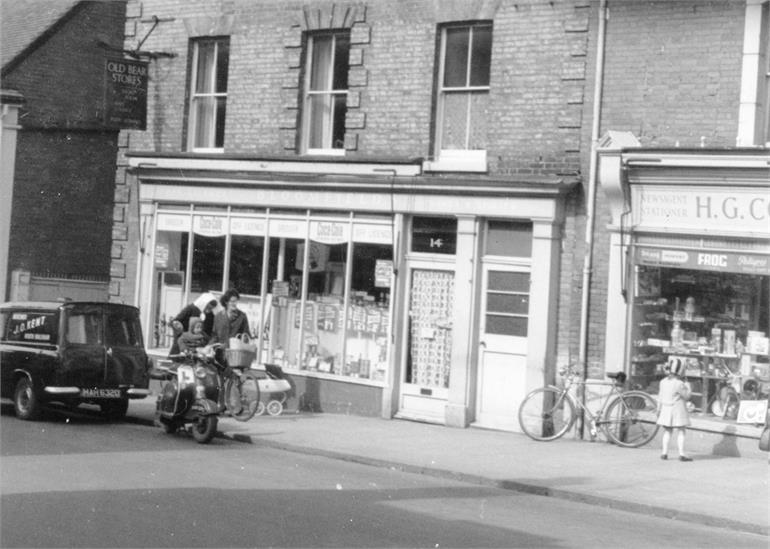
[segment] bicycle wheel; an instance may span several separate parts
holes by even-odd
[[[521,404],[518,413],[519,422],[522,430],[527,436],[538,441],[547,441],[554,440],[564,435],[574,423],[576,417],[574,404],[568,396],[554,387],[542,387],[529,393]]]
[[[657,433],[659,427],[656,423],[657,415],[657,404],[653,397],[642,391],[628,391],[619,395],[609,403],[602,422],[602,426],[609,440],[614,443],[624,447],[639,447],[651,441]]]
[[[226,393],[226,404],[228,409],[231,413],[233,418],[239,421],[247,421],[253,417],[257,412],[260,398],[260,393],[258,383],[258,379],[255,374],[247,371],[239,377],[234,377],[227,380],[225,389]]]

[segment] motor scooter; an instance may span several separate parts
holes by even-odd
[[[256,413],[259,400],[259,390],[256,377],[248,372],[242,373],[228,367],[224,351],[219,345],[190,351],[170,357],[176,361],[169,364],[157,365],[151,374],[152,378],[166,381],[157,399],[155,420],[167,434],[172,434],[189,423],[194,440],[202,444],[210,442],[216,434],[219,416],[227,412],[238,421],[246,421]]]

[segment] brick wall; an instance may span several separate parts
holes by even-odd
[[[432,142],[433,106],[438,24],[454,21],[493,20],[493,36],[488,138],[490,175],[580,174],[580,162],[583,91],[587,63],[590,4],[588,0],[561,2],[540,1],[430,0],[347,2],[264,0],[258,3],[166,0],[128,0],[125,46],[131,48],[148,33],[157,16],[160,21],[142,49],[174,55],[151,61],[147,132],[128,132],[132,151],[183,152],[186,117],[190,37],[230,35],[230,45],[225,152],[272,156],[296,154],[304,31],[344,26],[351,30],[350,89],[346,139],[346,159],[373,157],[430,157]],[[128,202],[124,220],[114,223],[118,240],[113,246],[113,270],[130,273],[124,278],[113,278],[111,291],[115,300],[132,302],[134,287],[130,274],[136,265],[136,251],[124,240],[139,224],[132,221],[136,206]],[[564,276],[566,311],[560,333],[572,330],[574,284],[570,261]],[[124,191],[125,169],[119,166],[117,187],[122,200],[137,184],[130,174]],[[571,220],[565,228],[565,239],[573,245],[575,231],[582,232]],[[570,211],[580,208],[581,194],[577,194]],[[564,253],[570,257],[574,252],[571,246]]]
[[[638,1],[610,0],[607,27],[600,136],[608,130],[630,131],[647,147],[700,147],[702,136],[706,147],[729,147],[735,145],[737,135],[745,4],[744,0]],[[610,219],[604,195],[600,187],[597,191],[594,252],[590,302],[588,364],[602,364],[605,343],[609,234],[606,229]],[[588,176],[595,62],[598,2],[593,0],[589,19],[592,30],[589,42],[582,142],[586,144],[581,151],[583,173]],[[574,245],[570,246],[575,252],[564,257],[563,294],[573,293],[577,296],[582,281],[585,217],[578,211]],[[560,325],[578,326],[580,302],[567,302],[560,314]],[[578,353],[577,331],[570,329],[570,340],[567,346],[560,342],[559,354],[565,363],[568,357],[575,359]],[[605,365],[608,370],[619,370],[621,365]],[[624,337],[623,326],[618,326],[617,337]],[[593,368],[591,374],[601,376],[601,368]]]
[[[127,46],[132,46],[149,31],[155,15],[162,21],[144,44],[145,49],[175,54],[173,59],[159,59],[152,62],[148,130],[133,137],[132,148],[172,152],[183,150],[187,82],[189,38],[197,36],[230,35],[230,47],[225,152],[271,155],[296,154],[303,31],[344,26],[351,29],[350,107],[348,111],[347,157],[381,156],[424,157],[431,155],[432,106],[438,23],[491,18],[494,24],[490,103],[489,152],[493,173],[575,173],[579,168],[579,134],[587,36],[587,2],[559,2],[411,1],[393,2],[291,2],[264,0],[257,5],[245,2],[186,2],[158,0],[128,2]]]
[[[61,274],[105,278],[109,276],[115,158],[118,132],[105,130],[101,122],[103,114],[103,75],[106,50],[97,45],[97,40],[118,47],[122,46],[125,5],[121,2],[87,2],[75,8],[73,16],[65,20],[47,40],[4,75],[2,86],[20,91],[26,99],[18,122],[22,127],[18,139],[10,248],[9,267]]]

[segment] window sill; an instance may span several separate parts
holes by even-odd
[[[194,148],[189,151],[193,153],[209,154],[214,153],[223,154],[224,152],[224,148]]]
[[[443,151],[436,160],[428,160],[423,162],[423,170],[426,172],[463,172],[486,173],[488,169],[487,166],[487,156],[485,150],[466,151]]]
[[[308,156],[345,156],[345,149],[308,149],[305,154]]]
[[[376,381],[369,379],[344,376],[329,373],[325,373],[314,370],[297,369],[286,366],[281,368],[285,374],[288,374],[302,376],[310,378],[323,379],[331,381],[383,388],[387,385],[384,381]]]

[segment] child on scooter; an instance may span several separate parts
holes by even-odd
[[[192,317],[189,322],[189,330],[180,335],[178,342],[179,348],[182,353],[204,345],[208,339],[206,335],[203,331],[203,323],[201,319],[196,317]]]

